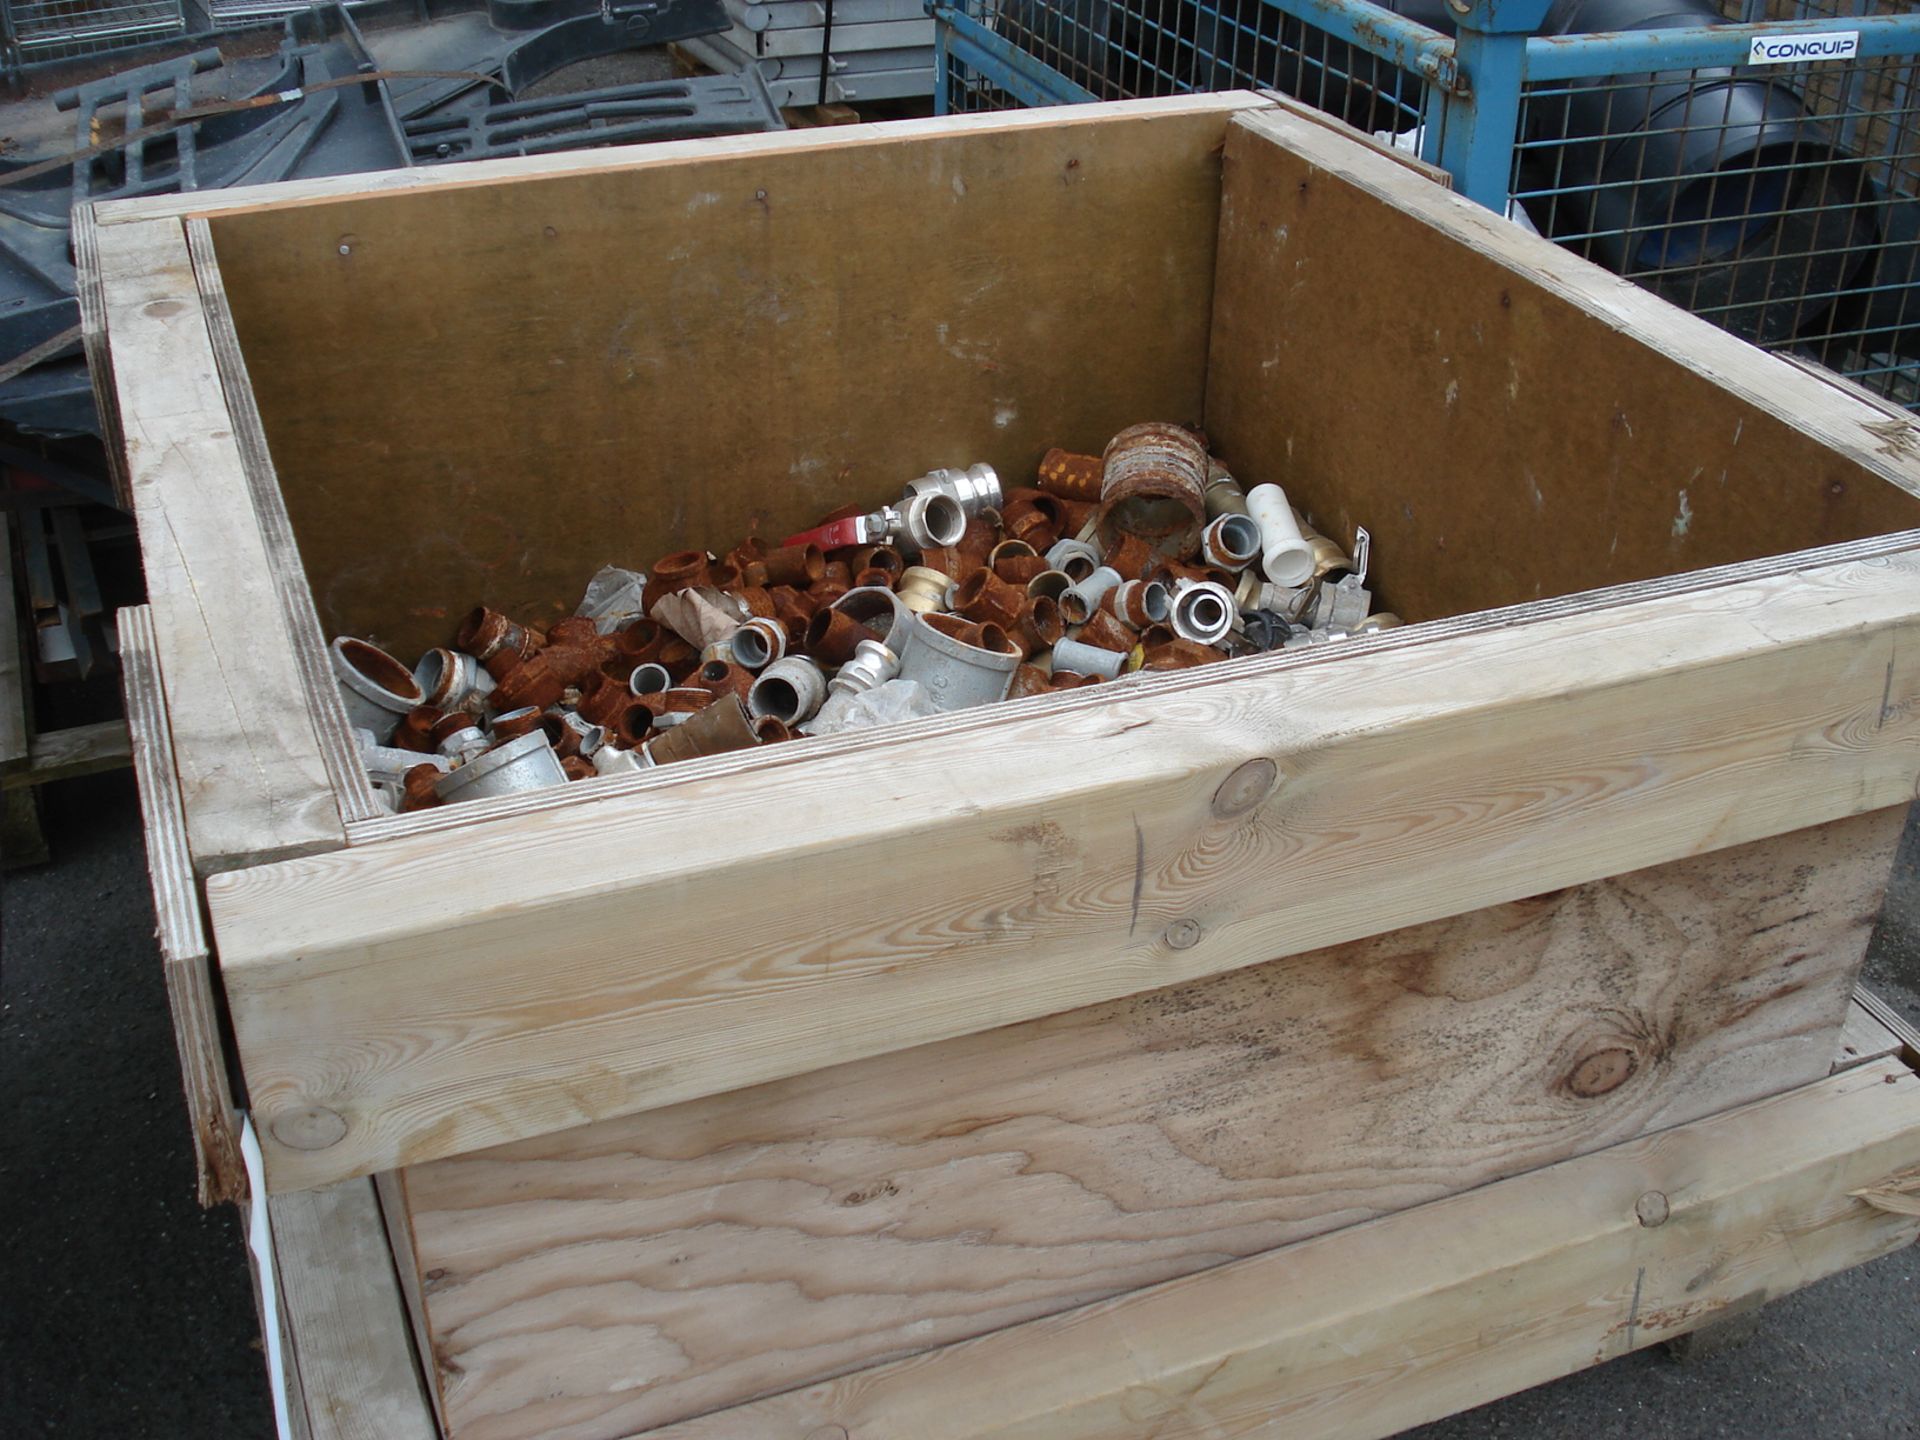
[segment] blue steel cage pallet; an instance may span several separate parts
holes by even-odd
[[[1544,34],[1593,13],[1637,16],[1614,0],[1391,0],[1393,9],[1363,0],[929,0],[942,79],[937,101],[948,111],[1046,105],[1246,87],[1276,89],[1339,116],[1446,169],[1457,189],[1760,345],[1820,363],[1911,409],[1920,409],[1920,16],[1898,0],[1710,0],[1710,22],[1692,28]]]

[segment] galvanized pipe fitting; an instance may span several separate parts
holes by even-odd
[[[1138,535],[1156,554],[1177,556],[1192,553],[1206,518],[1204,497],[1209,461],[1204,443],[1184,428],[1167,423],[1148,423],[1129,427],[1116,434],[1106,447],[1100,509],[1097,516],[1097,531],[1108,552],[1107,565],[1113,566],[1112,548],[1121,534]]]
[[[1063,672],[1085,675],[1097,675],[1104,679],[1112,679],[1119,676],[1127,659],[1126,653],[1107,650],[1064,638],[1053,647],[1052,658],[1053,673],[1058,678]]]
[[[827,681],[821,666],[807,657],[791,655],[769,665],[756,680],[748,695],[748,711],[755,717],[772,715],[791,726],[812,718],[827,695]]]
[[[384,744],[391,738],[403,715],[425,701],[420,685],[400,661],[374,645],[352,637],[337,637],[330,646],[330,661],[351,726],[371,730],[377,742]]]
[[[946,592],[953,582],[950,576],[933,568],[914,566],[903,571],[896,593],[901,603],[909,610],[917,614],[928,614],[944,608]]]
[[[1038,467],[1038,488],[1058,497],[1084,502],[1099,502],[1105,469],[1101,457],[1072,452],[1056,447],[1045,453]]]
[[[749,671],[759,671],[786,653],[787,637],[785,626],[775,619],[757,617],[748,621],[730,637],[728,643],[733,661]]]
[[[488,751],[436,780],[433,791],[443,802],[455,803],[547,788],[566,783],[566,774],[544,732],[534,731]]]
[[[1216,645],[1229,634],[1237,613],[1232,592],[1213,582],[1180,581],[1175,590],[1171,623],[1177,636],[1204,645]]]
[[[975,463],[963,469],[937,468],[909,482],[903,494],[903,502],[908,497],[938,493],[952,498],[969,519],[988,509],[996,509],[1002,504],[1002,489],[998,475],[989,464]]]
[[[414,668],[413,675],[424,696],[423,703],[444,710],[459,708],[478,712],[497,683],[476,657],[446,648],[429,649]]]
[[[860,642],[852,659],[840,668],[828,686],[829,693],[852,695],[873,689],[900,675],[900,657],[881,641],[868,639]]]
[[[1207,564],[1216,568],[1237,573],[1244,570],[1261,554],[1263,537],[1260,528],[1249,516],[1241,514],[1224,514],[1211,521],[1201,534],[1201,555]]]
[[[1307,584],[1314,577],[1314,561],[1311,547],[1302,533],[1284,491],[1278,485],[1265,484],[1254,487],[1246,496],[1249,514],[1259,527],[1262,535],[1263,567],[1268,580],[1284,586],[1297,587]]]
[[[955,711],[1000,701],[1006,696],[1014,671],[1023,659],[1020,649],[997,624],[980,625],[977,630],[949,616],[928,616],[915,630],[912,643],[903,659],[899,678],[918,682],[938,710]],[[975,633],[981,644],[970,644],[949,632]]]
[[[630,749],[624,750],[606,746],[597,751],[592,759],[596,774],[603,776],[624,775],[641,773],[645,768],[636,751]]]
[[[1066,573],[1075,584],[1091,575],[1101,565],[1101,554],[1097,547],[1084,541],[1069,538],[1059,540],[1046,551],[1045,559],[1050,567]]]
[[[1061,594],[1058,601],[1063,619],[1070,625],[1082,624],[1097,610],[1104,595],[1123,581],[1121,574],[1109,566],[1102,565],[1082,580],[1077,582]]]
[[[511,621],[505,616],[484,606],[477,606],[465,616],[457,632],[454,647],[486,663],[503,654],[526,658],[541,646],[542,640],[535,632]]]
[[[1229,514],[1248,515],[1245,493],[1237,480],[1217,461],[1210,457],[1204,507],[1210,520]]]
[[[644,697],[661,694],[672,687],[672,676],[665,666],[655,662],[650,662],[635,667],[629,677],[629,689],[635,696]]]
[[[739,697],[729,694],[719,698],[708,708],[689,718],[686,722],[650,739],[645,748],[648,756],[656,766],[753,747],[760,743],[753,721]]]
[[[850,590],[833,602],[832,609],[861,625],[896,654],[903,654],[917,620],[913,611],[898,594],[889,588],[870,586]]]
[[[1171,618],[1172,597],[1168,587],[1156,581],[1128,580],[1114,587],[1102,598],[1101,606],[1135,629],[1143,629],[1152,624],[1165,623]]]

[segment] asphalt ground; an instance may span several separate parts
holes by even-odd
[[[202,1212],[194,1199],[190,1144],[157,952],[138,809],[130,773],[60,783],[42,793],[52,864],[6,875],[0,897],[0,1093],[7,1098],[0,1152],[0,1437],[226,1437],[269,1440],[273,1432],[247,1264],[233,1209]],[[1920,1435],[1920,1250],[1911,1249],[1823,1282],[1765,1308],[1753,1339],[1720,1353],[1679,1364],[1656,1348],[1411,1432],[1422,1440],[1576,1436],[1583,1440],[1770,1440],[1892,1440]],[[1882,995],[1920,1023],[1920,846],[1910,828],[1867,976]]]

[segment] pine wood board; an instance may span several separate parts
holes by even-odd
[[[184,234],[176,221],[103,227],[96,233],[120,414],[126,427],[124,458],[139,530],[157,651],[162,665],[189,848],[196,872],[204,873],[344,845],[344,828],[305,699],[220,383]]]
[[[1920,1219],[1880,1209],[1856,1193],[1913,1181],[1920,1168],[1920,1076],[1887,1059],[1776,1097],[1441,1201],[1090,1306],[648,1433],[649,1440],[1145,1440],[1218,1440],[1311,1433],[1318,1440],[1375,1440],[1655,1343],[1914,1243]]]
[[[116,720],[73,726],[32,736],[27,767],[6,774],[0,784],[6,788],[40,784],[122,768],[131,761],[125,722]]]
[[[1711,1114],[1826,1076],[1905,816],[1895,808],[1086,1009],[407,1170],[385,1177],[401,1263],[449,1432],[458,1440],[609,1440],[1172,1279]]]

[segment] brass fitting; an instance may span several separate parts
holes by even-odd
[[[949,575],[937,570],[921,566],[907,568],[902,574],[897,591],[900,600],[909,610],[922,615],[945,609],[946,594],[953,582]]]

